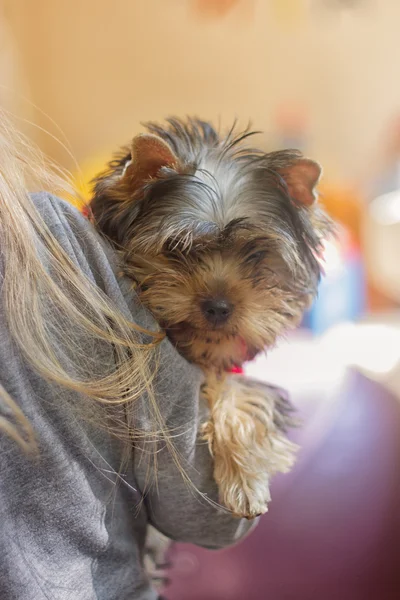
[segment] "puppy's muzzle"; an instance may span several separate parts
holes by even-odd
[[[202,302],[201,305],[202,312],[205,318],[211,325],[215,326],[219,326],[224,324],[228,320],[232,313],[233,307],[226,299],[222,298],[211,298],[213,299],[208,299]]]

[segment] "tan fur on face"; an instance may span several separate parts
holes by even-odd
[[[138,289],[142,301],[166,330],[171,339],[188,359],[206,369],[228,370],[252,357],[266,347],[271,347],[282,332],[298,324],[309,299],[307,295],[295,295],[286,287],[288,278],[293,277],[280,257],[273,252],[273,243],[269,255],[254,264],[247,264],[241,252],[249,240],[242,235],[237,242],[233,242],[226,250],[212,249],[206,251],[175,255],[144,256],[133,250],[131,254],[133,258],[125,267],[127,274],[135,278],[139,285]],[[232,305],[232,315],[223,326],[213,327],[206,320],[201,309],[201,301],[221,295]]]

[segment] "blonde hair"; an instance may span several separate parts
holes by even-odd
[[[14,128],[6,114],[0,110],[0,219],[1,253],[4,260],[4,277],[1,283],[6,318],[12,339],[33,369],[49,382],[78,392],[99,404],[126,405],[146,394],[156,431],[165,431],[152,388],[152,382],[155,371],[155,348],[164,335],[160,332],[147,332],[124,316],[98,287],[93,284],[72,262],[50,231],[37,211],[28,191],[45,190],[55,193],[72,192],[62,172],[49,163],[42,153]],[[32,450],[35,445],[32,427],[16,401],[1,386],[0,393],[8,408],[9,417],[0,416],[0,430],[12,437],[26,450]],[[106,343],[114,350],[115,368],[104,375],[95,376],[87,374],[88,356],[83,357],[77,342],[76,332],[81,336]],[[151,342],[144,345],[140,336],[144,333],[152,335]],[[60,331],[60,317],[70,326]],[[59,342],[62,338],[63,352],[59,351]],[[118,432],[124,436],[127,430]]]

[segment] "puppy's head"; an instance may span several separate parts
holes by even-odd
[[[316,292],[320,274],[319,256],[322,238],[329,228],[329,221],[315,202],[315,191],[321,172],[318,164],[305,158],[297,151],[262,152],[247,145],[250,130],[236,136],[233,130],[221,138],[209,124],[196,119],[185,121],[170,119],[166,127],[148,123],[148,133],[138,136],[95,182],[94,195],[91,207],[98,228],[122,251],[125,272],[137,282],[141,299],[185,356],[205,368],[228,369],[252,357],[264,348],[272,345],[280,334],[297,324]]]

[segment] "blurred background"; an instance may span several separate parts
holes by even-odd
[[[117,149],[140,130],[140,122],[175,115],[197,115],[228,128],[234,117],[263,131],[258,144],[264,148],[297,147],[324,165],[321,201],[340,224],[337,238],[325,245],[326,275],[317,300],[300,329],[267,355],[246,366],[251,375],[288,388],[304,423],[292,436],[302,445],[295,470],[273,481],[271,507],[254,534],[237,547],[216,554],[180,544],[173,548],[170,583],[163,592],[168,600],[388,600],[400,598],[400,298],[400,63],[399,52],[400,2],[393,0],[114,0],[0,0],[0,102],[45,152],[71,172],[84,196],[88,193],[87,183]]]

